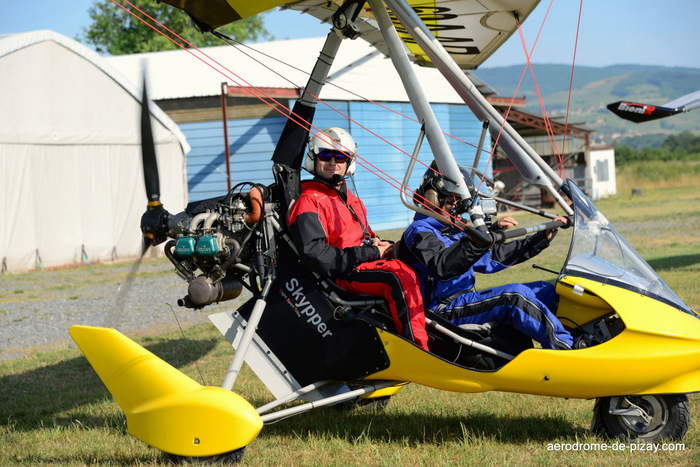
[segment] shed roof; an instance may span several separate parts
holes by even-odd
[[[173,99],[219,95],[222,82],[227,81],[229,86],[293,89],[303,88],[325,41],[325,37],[319,37],[217,47],[157,52],[110,57],[106,60],[126,76],[133,79],[139,75],[143,63],[147,67],[152,98],[156,100]],[[364,41],[343,40],[330,72],[329,83],[324,87],[321,98],[327,100],[360,100],[367,99],[377,101],[408,102],[408,97],[390,60]],[[440,103],[463,103],[456,92],[449,86],[436,69],[420,67],[414,63],[413,67],[430,101]]]

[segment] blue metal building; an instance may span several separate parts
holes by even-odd
[[[231,186],[247,181],[268,184],[273,182],[270,159],[286,120],[286,114],[294,102],[291,98],[304,86],[323,44],[324,37],[270,42],[234,48],[228,46],[205,49],[207,56],[228,68],[217,73],[209,67],[198,65],[186,51],[172,51],[112,57],[108,61],[136,83],[146,62],[150,95],[179,126],[192,149],[187,156],[187,170],[189,202],[225,194],[227,188],[221,95],[223,80],[236,94],[225,94],[229,111],[227,126],[230,155]],[[377,231],[407,227],[414,214],[400,202],[398,187],[403,180],[420,131],[420,126],[391,62],[363,41],[344,41],[334,62],[330,76],[321,94],[313,124],[318,129],[336,126],[349,130],[358,144],[360,160],[355,176],[356,190],[367,206],[372,228]],[[472,164],[482,126],[435,69],[415,66],[414,70],[445,132],[458,139],[447,138],[459,164]],[[425,140],[408,188],[415,189],[433,157]],[[491,138],[487,138],[481,169],[487,164]],[[292,67],[281,61],[281,57],[293,63]]]
[[[326,103],[352,118],[352,122],[327,106],[319,104],[313,124],[319,128],[337,126],[350,131],[358,145],[358,155],[365,160],[360,160],[354,178],[355,190],[367,206],[371,228],[375,230],[404,228],[409,224],[414,214],[402,204],[399,197],[399,187],[405,175],[410,159],[403,151],[411,155],[419,136],[420,124],[401,115],[413,116],[413,111],[408,103],[382,103],[394,112],[370,102],[332,101]],[[231,186],[248,181],[269,184],[273,182],[271,157],[286,120],[284,116],[254,119],[228,120]],[[187,158],[189,200],[194,201],[220,195],[227,191],[223,126],[221,121],[182,124],[180,127],[192,149]],[[464,104],[434,104],[433,108],[445,132],[453,137],[448,137],[448,142],[459,163],[471,165],[477,152],[473,142],[478,141],[482,125]],[[417,163],[408,188],[416,189],[425,170],[423,165]],[[419,154],[419,160],[428,166],[433,159],[426,139]],[[481,172],[486,168],[490,147],[487,139],[484,156],[479,163]],[[362,127],[369,128],[396,147],[380,139]]]

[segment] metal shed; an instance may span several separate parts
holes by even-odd
[[[224,194],[228,188],[221,100],[227,108],[226,129],[230,151],[231,187],[242,181],[272,183],[271,156],[286,119],[288,110],[306,81],[325,39],[311,38],[201,49],[207,58],[194,59],[188,51],[159,52],[108,58],[109,62],[128,76],[137,76],[142,62],[146,62],[154,100],[177,122],[193,148],[187,158],[190,201]],[[355,176],[357,190],[367,206],[373,230],[404,228],[411,221],[413,213],[401,204],[397,187],[403,179],[409,159],[405,153],[412,154],[420,129],[407,96],[390,61],[365,42],[345,40],[341,45],[328,81],[321,94],[314,123],[318,129],[338,125],[350,131],[358,144],[361,161]],[[481,129],[480,123],[436,70],[414,65],[418,78],[422,82],[444,131],[455,138],[447,138],[459,163],[472,164]],[[420,164],[411,178],[410,188],[416,189],[425,168]],[[425,143],[418,158],[428,166],[433,158]],[[214,67],[204,64],[202,60],[215,63]],[[251,94],[262,95],[265,102]]]

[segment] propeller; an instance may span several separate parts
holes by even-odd
[[[150,114],[145,75],[144,73],[142,96],[141,127],[141,135],[142,157],[145,187],[147,196],[147,208],[141,219],[141,229],[143,234],[142,257],[150,246],[156,245],[167,239],[169,228],[168,224],[171,216],[164,208],[160,200],[159,176]]]
[[[146,86],[146,77],[144,72],[143,82],[141,116],[140,128],[141,132],[142,159],[146,192],[148,201],[146,210],[141,219],[141,228],[143,235],[142,249],[139,257],[133,264],[123,283],[119,287],[115,301],[117,315],[124,309],[126,298],[129,294],[143,259],[149,247],[158,244],[167,238],[168,222],[171,216],[164,208],[160,200],[159,178],[153,134],[151,124],[148,96]],[[103,326],[112,328],[111,315],[105,321]]]

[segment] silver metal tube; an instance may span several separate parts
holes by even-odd
[[[377,21],[380,30],[386,43],[392,63],[398,72],[418,120],[424,122],[427,139],[436,160],[439,170],[449,178],[459,182],[451,189],[465,199],[470,199],[471,195],[465,183],[460,183],[462,177],[457,164],[430,104],[422,89],[401,41],[392,22],[384,3],[380,0],[368,0]]]
[[[304,395],[310,392],[326,385],[330,383],[330,379],[325,381],[320,381],[306,386],[278,399],[256,409],[257,413],[260,414],[264,413],[278,406],[291,401],[295,400]]]
[[[236,351],[222,383],[221,387],[228,390],[232,390],[236,379],[244,362],[245,357],[250,346],[263,312],[266,306],[266,298],[270,289],[272,281],[272,277],[268,276],[263,289],[261,297],[256,301],[239,345]]]
[[[475,342],[469,339],[463,337],[453,332],[441,325],[433,321],[426,317],[425,320],[427,325],[433,326],[437,330],[444,334],[465,345],[509,360],[513,360],[514,356],[510,354],[492,348]]]
[[[198,214],[192,218],[190,222],[189,229],[190,231],[194,231],[198,229],[199,228],[199,224],[203,222],[210,214],[211,213],[206,212]]]
[[[484,120],[482,126],[482,130],[476,152],[471,173],[472,180],[469,180],[469,182],[473,183],[473,180],[480,161],[480,156],[483,149],[483,145],[485,141],[485,137],[488,130],[489,124],[489,120]]]
[[[219,213],[214,212],[209,215],[205,220],[203,224],[203,230],[208,231],[209,231],[216,220],[220,217]]]
[[[410,178],[418,156],[425,134],[425,128],[421,126],[421,130],[405,175],[400,194],[400,199],[405,206],[410,209],[435,218],[440,219],[435,213],[427,209],[408,200],[406,193],[406,188],[410,182]]]
[[[561,188],[565,183],[552,169],[524,140],[478,91],[464,73],[451,58],[439,42],[408,4],[401,0],[384,0],[408,32],[469,107],[480,120],[491,120],[497,125],[490,125],[491,134],[497,136],[501,125],[503,129],[499,141],[515,165],[530,165],[534,162],[535,167],[528,167],[524,174],[539,172],[542,175],[534,175],[534,180],[542,184],[547,179]],[[558,193],[554,192],[556,200],[569,215],[573,213],[565,201]]]
[[[384,381],[362,388],[345,393],[323,399],[265,415],[262,415],[261,418],[264,423],[284,418],[311,410],[317,408],[352,399],[365,394],[396,385],[398,381]]]

